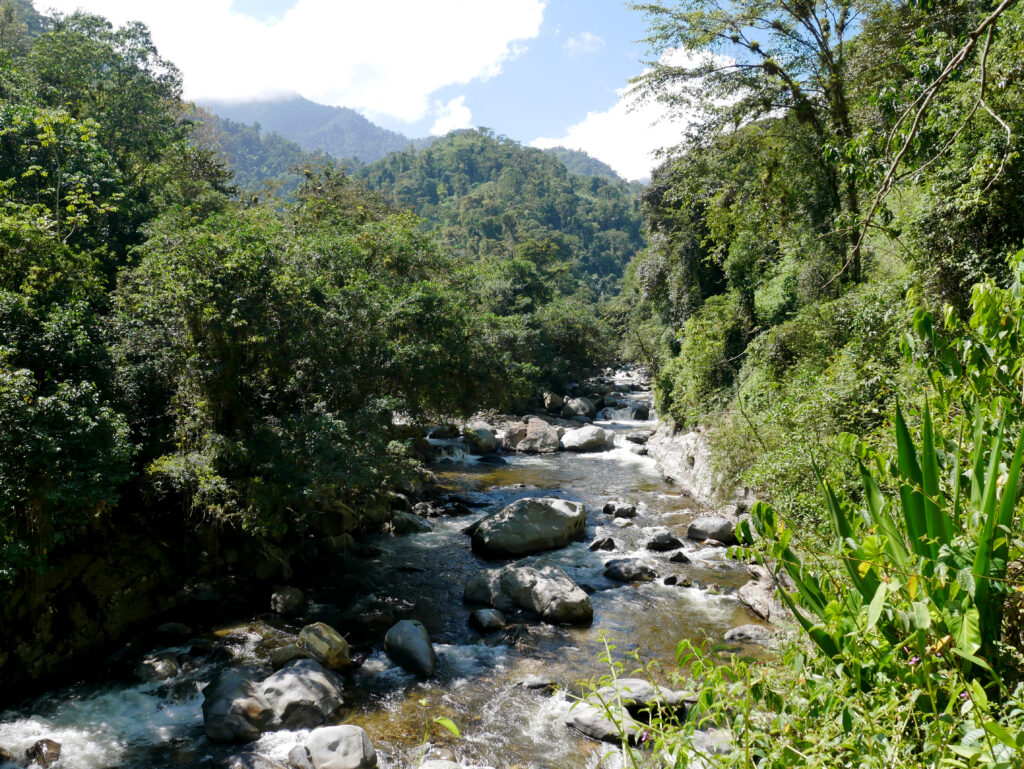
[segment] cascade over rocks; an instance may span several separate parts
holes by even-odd
[[[224,766],[227,769],[289,769],[285,765],[259,754],[252,753],[243,755],[232,756]]]
[[[519,556],[565,546],[583,536],[587,512],[585,504],[551,497],[543,498],[524,498],[512,503],[500,511],[482,519],[472,532],[472,545],[475,550],[489,555],[506,556]]]
[[[417,620],[401,620],[388,631],[385,637],[385,651],[389,658],[398,665],[409,671],[428,678],[433,674],[436,663],[436,654],[427,631],[423,624]]]
[[[61,756],[61,744],[51,739],[41,739],[26,750],[26,758],[44,769],[47,769],[59,760]]]
[[[567,725],[594,739],[621,745],[623,735],[630,744],[635,744],[649,722],[649,715],[652,711],[675,715],[681,719],[685,718],[688,706],[694,703],[685,692],[655,687],[643,679],[621,678],[613,685],[602,687],[574,705],[564,720]],[[615,721],[621,722],[621,729],[616,725]]]
[[[614,432],[592,425],[587,425],[577,429],[566,431],[561,440],[562,447],[567,451],[585,452],[602,451],[614,448]]]
[[[593,609],[588,595],[562,570],[550,565],[538,568],[533,567],[509,565],[501,569],[484,570],[470,578],[465,587],[464,600],[471,604],[484,604],[506,612],[517,606],[534,612],[547,622],[554,624],[560,623],[587,624],[593,620]]]

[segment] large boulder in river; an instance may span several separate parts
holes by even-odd
[[[205,733],[211,742],[240,743],[253,741],[259,738],[261,732],[275,727],[275,715],[273,709],[264,696],[261,687],[247,671],[235,669],[224,669],[203,689],[204,699],[202,706]]]
[[[338,631],[322,621],[303,627],[299,634],[297,644],[301,650],[328,668],[337,669],[348,667],[351,663],[348,644]]]
[[[312,766],[316,769],[372,769],[377,766],[377,758],[375,750],[365,731],[360,727],[353,725],[342,725],[317,728],[311,732],[305,744]]]
[[[292,729],[310,728],[321,725],[343,705],[343,681],[336,675],[314,660],[300,659],[291,662],[264,680],[261,685],[262,694],[274,712],[279,728]]]
[[[434,527],[430,522],[423,517],[414,513],[397,510],[391,512],[391,519],[390,523],[393,534],[399,536],[416,533],[423,533],[432,531]]]
[[[554,498],[524,498],[512,503],[500,511],[481,520],[472,535],[473,549],[489,555],[508,556],[518,556],[565,546],[583,536],[586,521],[587,511],[585,504]]]
[[[561,440],[562,447],[567,451],[584,452],[592,452],[608,450],[614,447],[614,432],[592,425],[588,425],[578,429],[566,431]]]
[[[593,618],[593,610],[589,597],[564,571],[550,565],[539,568],[529,567],[505,567],[501,577],[501,583],[504,593],[509,596],[516,605],[534,612],[550,623],[590,623]]]
[[[502,569],[486,570],[477,574],[467,582],[464,599],[469,604],[486,604],[503,611],[509,610],[516,606],[532,611],[549,623],[590,623],[593,617],[593,609],[588,595],[563,571],[553,566],[547,566],[540,568],[509,565]]]
[[[423,624],[417,620],[401,620],[389,629],[385,637],[385,651],[389,658],[398,665],[409,671],[425,677],[430,677],[433,673],[436,662],[436,655],[428,633]]]
[[[691,539],[700,541],[715,540],[727,544],[736,544],[735,529],[735,523],[726,518],[715,516],[704,516],[691,522],[688,529],[687,536]]]
[[[558,452],[559,446],[559,437],[557,431],[547,423],[537,418],[531,418],[527,424],[527,432],[523,439],[515,446],[516,452],[545,454]]]
[[[495,428],[485,422],[472,422],[463,431],[463,436],[469,448],[473,453],[484,455],[493,453],[499,448]]]
[[[524,422],[514,422],[506,424],[501,440],[501,448],[506,451],[516,451],[518,444],[527,436],[528,430],[528,425]]]
[[[597,415],[597,407],[593,401],[585,397],[569,398],[563,406],[561,412],[562,419],[571,419],[580,416],[592,419]]]

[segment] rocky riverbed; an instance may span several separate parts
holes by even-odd
[[[604,638],[614,641],[619,659],[632,652],[671,668],[679,639],[710,639],[751,655],[763,654],[766,608],[760,607],[750,569],[727,556],[729,525],[665,479],[644,445],[658,423],[649,419],[651,397],[639,372],[618,372],[570,393],[546,395],[544,414],[475,421],[459,430],[436,428],[429,439],[441,491],[432,499],[393,512],[389,532],[342,553],[320,577],[267,592],[267,613],[215,627],[191,627],[184,621],[163,626],[163,645],[141,651],[119,678],[55,691],[0,716],[0,746],[15,765],[34,764],[67,769],[178,767],[250,767],[254,768],[417,767],[422,748],[428,769],[463,767],[616,767],[605,743],[620,738],[593,705],[576,702],[583,682],[607,673]],[[666,679],[652,690],[634,681],[628,702],[666,702],[685,715],[686,693]],[[451,719],[462,733],[459,740],[436,724],[423,742],[427,722],[439,716]],[[727,735],[709,734],[712,749],[727,747]]]

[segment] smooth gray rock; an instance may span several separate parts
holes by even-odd
[[[401,620],[388,631],[385,637],[385,650],[389,658],[398,665],[409,671],[428,678],[433,674],[436,663],[436,655],[428,633],[423,624],[417,620]]]
[[[637,582],[650,582],[658,576],[655,571],[637,559],[614,559],[606,563],[604,576],[615,581],[626,583]]]
[[[638,445],[643,445],[647,443],[651,435],[649,432],[641,431],[634,431],[629,433],[625,437],[628,442]]]
[[[681,548],[683,545],[682,541],[677,538],[669,532],[660,532],[645,544],[646,549],[656,552],[665,552]]]
[[[691,522],[688,529],[687,536],[692,539],[699,541],[714,540],[727,544],[736,544],[735,531],[735,523],[728,519],[716,516],[705,516]]]
[[[292,643],[272,649],[269,656],[270,663],[276,669],[281,667],[294,660],[306,658],[305,652],[299,648],[297,644]]]
[[[204,699],[202,706],[205,733],[212,742],[241,743],[254,741],[259,738],[261,732],[273,729],[275,725],[275,715],[260,686],[248,672],[235,669],[224,669],[203,689]]]
[[[608,450],[614,447],[614,432],[594,425],[587,425],[575,430],[568,430],[561,439],[562,448],[567,451],[580,452],[592,452]]]
[[[497,609],[490,608],[476,610],[469,616],[469,625],[475,629],[483,633],[487,633],[502,629],[506,623],[504,615]]]
[[[307,600],[304,593],[300,589],[290,586],[286,586],[274,592],[271,597],[271,611],[286,616],[294,616],[301,613],[305,609],[307,604]]]
[[[553,566],[545,566],[541,568],[509,565],[501,569],[484,570],[471,578],[467,584],[464,597],[467,603],[488,605],[506,611],[518,606],[534,612],[550,623],[589,623],[593,617],[593,609],[588,595],[563,571]]]
[[[317,622],[302,628],[299,635],[297,644],[302,651],[325,666],[332,669],[341,669],[351,665],[351,661],[348,643],[337,630],[322,622]]]
[[[572,419],[576,417],[584,417],[592,420],[596,416],[597,410],[596,404],[590,399],[583,397],[577,397],[566,400],[561,410],[561,416],[565,419]]]
[[[532,417],[527,424],[527,433],[515,447],[516,452],[529,453],[548,454],[557,452],[559,448],[559,437],[557,431],[545,421]]]
[[[261,683],[262,694],[273,710],[280,728],[291,729],[311,728],[322,724],[343,705],[343,681],[316,661],[309,659],[293,660]]]
[[[377,764],[376,752],[365,731],[360,727],[353,725],[320,727],[311,732],[305,744],[313,769],[373,769]]]
[[[527,498],[518,500],[500,511],[481,520],[472,535],[472,543],[474,550],[492,555],[518,556],[565,546],[583,536],[587,512],[585,504],[554,498]]]

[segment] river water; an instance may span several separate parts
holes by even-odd
[[[293,624],[266,617],[213,633],[232,653],[211,658],[199,656],[171,681],[141,684],[129,679],[82,685],[49,693],[18,710],[0,713],[0,745],[18,756],[39,738],[52,738],[64,746],[56,769],[215,767],[243,749],[208,744],[202,730],[202,687],[223,664],[267,665],[267,648],[291,637],[304,623],[323,619],[349,636],[359,650],[359,628],[353,627],[353,616],[415,617],[427,625],[439,657],[435,676],[426,682],[392,665],[379,645],[365,648],[365,662],[346,677],[346,707],[339,720],[365,727],[378,752],[379,766],[398,769],[416,766],[427,719],[445,715],[460,727],[461,740],[434,726],[428,738],[430,749],[450,749],[463,766],[578,769],[619,766],[609,747],[584,738],[562,724],[581,682],[606,674],[605,643],[614,644],[613,657],[628,664],[631,652],[672,672],[680,639],[720,641],[729,628],[755,620],[731,593],[747,579],[744,569],[729,560],[724,549],[704,548],[684,539],[687,523],[699,513],[694,504],[660,475],[651,459],[637,455],[624,436],[634,430],[654,430],[655,422],[598,421],[599,426],[616,431],[615,449],[594,454],[506,455],[507,464],[494,466],[466,456],[434,468],[444,484],[476,505],[473,515],[434,518],[434,531],[378,540],[370,558],[352,559],[343,606],[338,591],[312,591],[310,611]],[[500,565],[477,558],[463,529],[477,519],[524,496],[557,496],[586,503],[589,510],[586,538],[563,549],[519,559],[520,564],[555,564],[590,592],[594,610],[593,625],[580,629],[527,622],[485,638],[469,628],[462,596],[465,581],[480,569]],[[627,556],[641,559],[660,575],[654,582],[625,585],[607,580],[602,574],[606,560]],[[286,731],[268,734],[245,748],[281,761],[306,733]],[[684,540],[691,564],[670,564],[668,555],[646,551],[644,544],[656,533],[667,530]],[[622,528],[600,510],[613,497],[638,504],[639,515]],[[552,695],[520,685],[533,675],[555,682],[566,691]],[[597,537],[615,538],[616,552],[592,552],[588,546]],[[692,587],[662,584],[672,574],[692,580]],[[195,649],[188,644],[166,650],[184,655]]]

